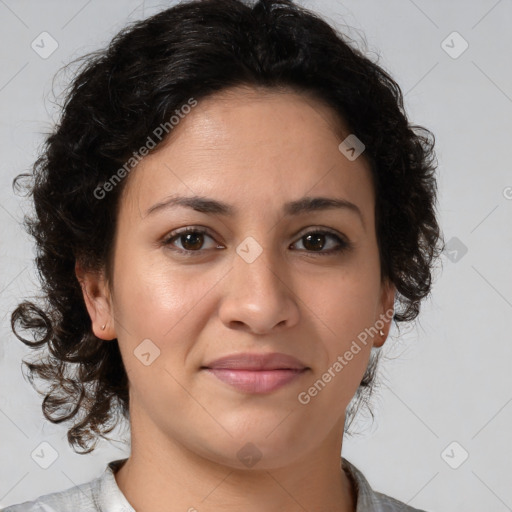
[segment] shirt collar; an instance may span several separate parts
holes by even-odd
[[[368,481],[360,470],[352,464],[346,459],[342,457],[341,460],[341,467],[347,474],[351,480],[357,496],[356,512],[380,512],[384,510],[381,498],[375,492],[371,487]]]
[[[114,473],[126,462],[127,458],[123,459],[120,459],[110,462],[105,470],[99,486],[99,501],[101,509],[101,512],[135,512],[135,511],[119,488],[115,479]]]

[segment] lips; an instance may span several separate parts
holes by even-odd
[[[300,360],[290,355],[275,352],[277,353],[257,354],[259,353],[248,353],[232,354],[215,360],[203,366],[203,368],[214,369],[253,370],[251,371],[264,370],[303,370],[307,368]]]
[[[260,354],[243,353],[226,356],[212,362],[201,368],[221,381],[245,393],[268,393],[276,390],[297,379],[309,369],[295,357],[280,353]]]

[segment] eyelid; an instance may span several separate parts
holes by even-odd
[[[323,233],[327,233],[338,237],[347,242],[345,235],[332,228],[327,227],[323,226],[309,226],[306,228],[304,228],[294,235],[296,238],[300,238],[310,233],[316,233],[320,232]]]

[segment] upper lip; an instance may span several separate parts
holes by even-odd
[[[201,368],[218,369],[256,370],[270,370],[285,369],[302,370],[307,368],[303,363],[293,356],[281,353],[268,353],[264,354],[252,353],[241,353],[237,354],[233,354],[214,360]]]

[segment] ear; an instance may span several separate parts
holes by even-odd
[[[91,320],[93,333],[99,338],[106,340],[111,340],[117,337],[116,335],[113,311],[109,289],[103,272],[84,271],[78,260],[75,265],[75,274],[81,286],[84,300]],[[105,329],[100,328],[105,324]]]
[[[374,341],[373,345],[376,347],[381,347],[385,342],[388,336],[391,325],[391,321],[394,313],[394,305],[396,288],[392,282],[386,279],[382,286],[379,316],[375,321],[375,325],[377,329],[377,334],[373,337]],[[378,332],[383,331],[383,336]]]

